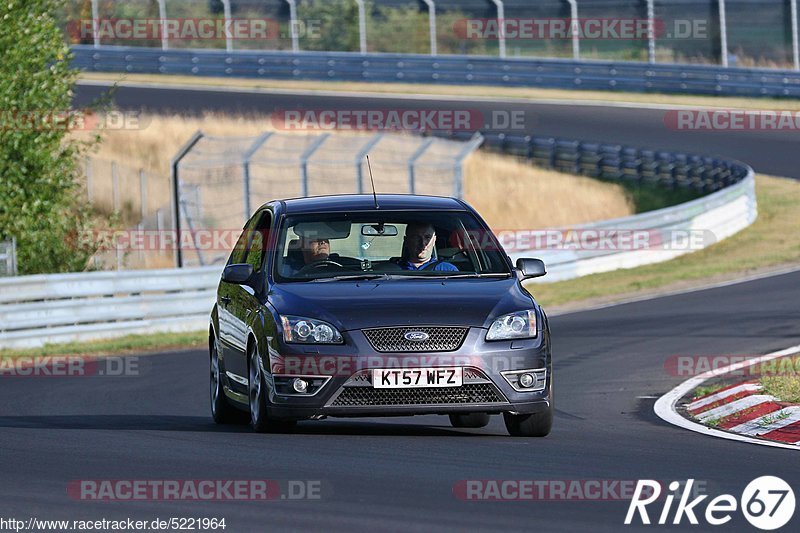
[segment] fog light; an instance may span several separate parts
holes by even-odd
[[[535,375],[528,373],[524,373],[519,376],[519,382],[520,386],[527,388],[532,386],[535,381]]]
[[[308,382],[300,378],[293,379],[292,385],[294,390],[299,393],[306,393],[308,386]]]

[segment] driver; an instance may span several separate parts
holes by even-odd
[[[436,237],[435,229],[431,223],[413,222],[406,226],[403,244],[403,255],[397,264],[404,270],[459,271],[452,263],[436,259],[433,255],[435,249]]]
[[[291,275],[297,272],[307,265],[320,261],[327,260],[330,255],[330,242],[328,238],[314,237],[301,237],[300,248],[301,254],[288,256],[284,264],[285,275]]]

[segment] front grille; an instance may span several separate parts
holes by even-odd
[[[330,405],[336,407],[378,406],[431,405],[454,404],[491,404],[506,403],[506,401],[492,385],[487,383],[467,384],[457,387],[418,388],[414,389],[376,389],[369,387],[344,387],[341,392]]]
[[[399,327],[366,329],[362,330],[364,334],[374,349],[379,352],[419,352],[452,351],[459,349],[467,334],[468,328],[462,327]],[[428,338],[423,341],[410,341],[403,336],[410,332],[421,332],[427,334]]]

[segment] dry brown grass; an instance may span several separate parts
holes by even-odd
[[[635,210],[623,189],[616,185],[540,169],[514,158],[486,152],[477,152],[468,158],[464,170],[464,198],[481,213],[492,227],[502,229],[528,229],[577,223],[629,215]],[[195,131],[202,130],[208,135],[226,137],[251,137],[274,128],[268,116],[236,116],[208,114],[198,117],[151,115],[141,117],[142,128],[134,130],[110,130],[103,134],[103,141],[92,156],[92,203],[102,214],[114,212],[111,161],[116,161],[119,180],[119,194],[123,225],[134,228],[142,213],[139,168],[146,173],[146,213],[151,214],[161,208],[167,221],[170,216],[170,160]],[[407,138],[379,144],[371,155],[379,192],[405,192],[407,185],[405,152],[417,144]],[[323,178],[310,194],[325,194],[333,191],[324,190],[324,183],[350,185],[349,168],[342,171],[315,169]],[[172,259],[166,254],[164,257],[126,258],[127,266],[166,266]],[[327,150],[345,150],[348,143],[339,138],[327,142]],[[449,187],[435,187],[419,193],[451,194]],[[220,189],[212,191],[215,198],[228,198],[228,191]],[[236,195],[230,202],[238,201],[239,188],[232,184],[229,192]],[[237,213],[236,227],[242,224]]]
[[[634,207],[621,186],[591,179],[533,167],[521,160],[493,153],[479,153],[470,158],[465,167],[465,199],[480,212],[495,231],[502,229],[528,229],[568,225],[630,215],[634,213]]]

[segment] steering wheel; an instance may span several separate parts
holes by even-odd
[[[307,264],[297,271],[297,274],[305,274],[314,269],[320,268],[324,268],[335,267],[344,270],[345,268],[342,264],[328,259],[323,259]]]
[[[451,260],[457,256],[462,254],[467,258],[469,259],[468,251],[466,249],[462,249],[458,251],[449,256],[444,257],[440,257],[439,262],[442,261],[447,261]]]

